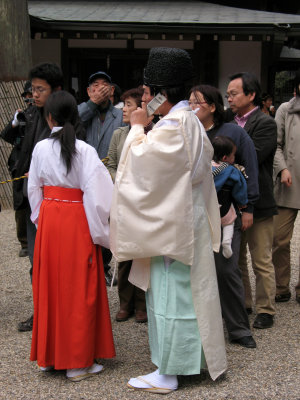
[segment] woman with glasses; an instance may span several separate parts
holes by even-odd
[[[217,136],[226,136],[232,139],[236,146],[236,163],[244,166],[248,175],[247,188],[248,200],[247,207],[243,209],[243,213],[253,213],[253,203],[258,199],[258,173],[256,152],[252,141],[244,129],[233,123],[225,123],[224,103],[221,94],[217,88],[209,85],[199,85],[193,87],[190,92],[189,104],[203,125],[211,142]],[[215,254],[216,267],[219,287],[222,310],[229,336],[231,341],[245,347],[252,348],[257,347],[250,330],[247,312],[245,305],[244,291],[238,264],[241,230],[246,228],[246,224],[243,226],[243,220],[237,207],[237,218],[235,222],[234,233],[232,241],[232,247],[233,255],[229,258],[224,257],[221,251]]]

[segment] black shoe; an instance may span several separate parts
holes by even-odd
[[[256,348],[256,343],[252,336],[245,336],[240,338],[232,340],[231,341],[232,343],[237,344],[244,347],[249,348]]]
[[[116,321],[119,322],[123,322],[128,320],[133,314],[133,312],[132,311],[128,311],[126,310],[120,309],[116,315]]]
[[[269,328],[273,326],[273,315],[267,314],[269,313],[259,313],[256,317],[253,324],[253,327],[259,329],[264,329]]]
[[[106,286],[111,286],[112,281],[112,277],[113,278],[111,273],[110,270],[105,270],[105,276]],[[113,281],[113,286],[116,286],[117,284],[117,278],[115,277]]]
[[[25,321],[19,323],[18,325],[18,329],[20,332],[31,331],[32,331],[33,325],[33,314],[30,318]]]
[[[251,306],[250,308],[246,308],[246,311],[248,315],[252,314],[252,311],[253,313]]]
[[[275,302],[285,302],[289,301],[291,297],[291,293],[288,293],[284,294],[280,294],[275,296]]]
[[[26,248],[21,248],[21,250],[19,252],[19,257],[24,257],[28,256],[28,249]]]

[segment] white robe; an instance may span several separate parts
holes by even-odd
[[[110,239],[112,252],[118,261],[134,259],[130,280],[136,285],[147,291],[150,274],[150,257],[164,255],[191,266],[191,283],[194,305],[201,338],[208,367],[211,377],[215,379],[226,370],[226,353],[217,280],[212,249],[219,251],[221,225],[218,202],[211,172],[212,147],[203,127],[187,105],[180,101],[145,137],[141,124],[133,126],[125,142],[117,172],[111,212],[111,234]]]
[[[32,212],[31,219],[33,223],[38,224],[38,219],[40,207],[43,200],[43,186],[56,186],[81,189],[83,193],[83,203],[93,243],[109,248],[109,225],[108,221],[112,197],[113,184],[110,175],[99,158],[95,149],[91,146],[80,140],[76,140],[76,154],[73,159],[71,171],[66,174],[66,167],[63,161],[60,153],[61,149],[59,141],[49,138],[37,143],[34,149],[29,172],[28,185],[28,196]]]

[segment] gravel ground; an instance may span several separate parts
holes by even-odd
[[[133,319],[123,323],[114,322],[114,316],[118,308],[118,301],[116,288],[108,290],[117,358],[103,361],[105,369],[100,375],[78,383],[73,383],[66,380],[64,371],[45,373],[39,371],[35,363],[29,362],[31,332],[19,333],[16,327],[18,322],[30,316],[32,312],[32,302],[31,287],[28,273],[30,266],[28,258],[18,258],[19,246],[15,233],[14,213],[10,210],[5,210],[0,213],[1,239],[0,258],[0,346],[1,350],[0,367],[0,380],[1,384],[0,399],[22,399],[26,400],[39,399],[79,400],[106,399],[159,399],[161,395],[143,393],[129,390],[125,385],[129,378],[152,372],[155,368],[150,360],[146,324],[136,324]],[[274,327],[266,330],[252,330],[257,343],[257,349],[246,349],[239,346],[227,343],[228,369],[225,376],[214,382],[206,375],[187,377],[179,377],[179,390],[168,395],[168,399],[235,400],[258,400],[263,399],[300,400],[300,326],[299,322],[300,306],[295,301],[294,289],[292,289],[292,298],[289,302],[276,304],[277,312]],[[292,287],[295,286],[299,265],[300,221],[298,220],[293,239],[292,254]],[[249,318],[252,325],[254,316]]]

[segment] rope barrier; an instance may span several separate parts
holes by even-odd
[[[28,177],[26,175],[22,175],[24,176],[14,178],[12,179],[7,180],[3,181],[0,182],[0,184],[3,184],[15,181],[26,178]],[[108,161],[108,157],[106,157],[101,160],[105,166],[106,166],[106,165]]]
[[[11,179],[3,181],[0,182],[0,184],[2,184],[11,182],[26,178],[28,177],[25,175],[24,176],[18,177]]]

